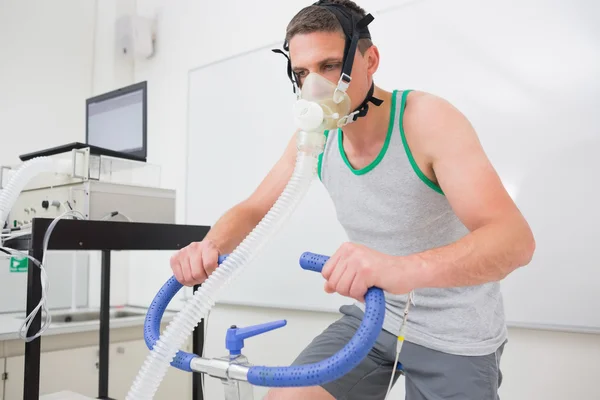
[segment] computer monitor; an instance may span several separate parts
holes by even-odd
[[[140,161],[146,161],[147,153],[147,82],[144,81],[87,99],[86,104],[86,144],[126,154]]]

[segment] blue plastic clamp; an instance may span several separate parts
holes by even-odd
[[[230,355],[237,355],[241,354],[241,350],[244,346],[244,340],[251,337],[276,329],[283,327],[287,324],[287,320],[280,320],[278,321],[270,322],[258,325],[242,328],[238,328],[234,326],[227,330],[226,339],[226,348],[230,351]]]

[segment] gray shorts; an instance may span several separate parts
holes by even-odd
[[[491,400],[498,400],[498,389],[502,381],[502,376],[499,366],[504,345],[491,355],[472,357],[453,355],[429,349],[409,342],[404,342],[400,357],[405,382],[406,400],[464,399]],[[352,371],[338,380],[323,386],[336,400],[384,400],[391,376],[395,356],[397,337],[383,330],[374,347],[365,359]],[[343,306],[340,310],[344,315],[341,319],[333,323],[306,348],[292,364],[296,365],[314,363],[329,357],[342,348],[351,338],[360,324],[363,313],[357,306]],[[396,381],[400,374],[396,373]]]

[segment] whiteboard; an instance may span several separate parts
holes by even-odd
[[[600,332],[600,270],[594,249],[600,237],[600,190],[594,184],[600,168],[600,158],[595,154],[600,147],[600,40],[600,27],[593,17],[600,14],[600,4],[592,0],[571,1],[521,0],[479,2],[475,0],[435,1],[414,1],[376,13],[370,30],[382,56],[375,80],[384,89],[413,89],[427,91],[448,99],[470,119],[507,189],[533,228],[538,248],[530,265],[516,271],[501,283],[509,325],[562,330]],[[213,224],[223,212],[250,194],[281,154],[293,130],[290,108],[294,99],[285,71],[285,59],[269,50],[281,42],[189,71],[189,82],[186,223]],[[298,256],[305,250],[331,254],[346,238],[336,219],[332,204],[321,184],[317,181],[290,221],[257,259],[222,294],[219,301],[227,303],[331,311],[350,300],[324,293],[322,278],[298,268]]]

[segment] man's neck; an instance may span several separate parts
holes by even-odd
[[[358,119],[342,128],[344,135],[344,141],[350,142],[353,149],[358,150],[368,147],[386,136],[389,123],[392,93],[384,91],[376,86],[374,90],[373,96],[384,101],[380,106],[376,106],[372,103],[369,103],[369,107],[367,115]]]

